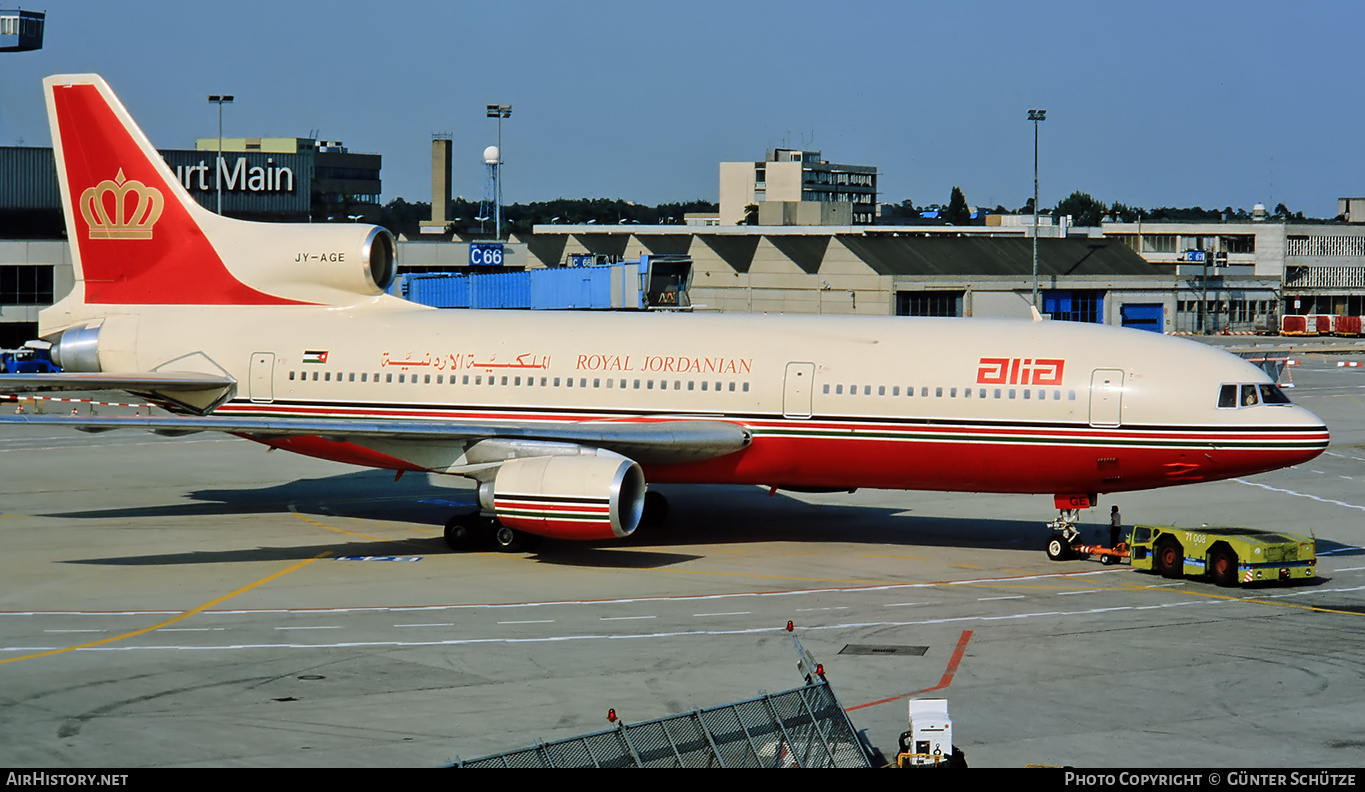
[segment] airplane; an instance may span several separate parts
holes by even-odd
[[[1263,371],[1239,358],[1191,340],[1114,327],[1040,320],[898,317],[459,310],[432,309],[384,293],[396,273],[395,242],[384,228],[361,225],[253,223],[214,215],[192,199],[103,79],[96,75],[57,75],[43,82],[76,281],[71,293],[40,314],[40,330],[62,372],[1,377],[0,392],[113,389],[134,393],[166,409],[149,417],[4,415],[0,423],[63,425],[89,431],[131,427],[172,435],[201,431],[224,432],[299,454],[382,469],[463,476],[476,482],[479,510],[453,516],[444,530],[449,547],[462,550],[490,540],[503,549],[527,547],[538,539],[617,540],[666,514],[667,505],[649,483],[761,484],[773,490],[835,491],[871,488],[1054,495],[1057,531],[1073,541],[1077,509],[1095,505],[1097,495],[1227,479],[1299,464],[1320,455],[1330,440],[1324,421],[1291,402]]]

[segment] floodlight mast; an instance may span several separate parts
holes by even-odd
[[[1038,153],[1038,128],[1039,122],[1045,121],[1046,109],[1029,109],[1027,118],[1034,123],[1034,185],[1033,208],[1033,245],[1032,256],[1033,260],[1032,277],[1032,306],[1041,313],[1041,306],[1039,300],[1039,289],[1038,285],[1039,271],[1038,236],[1039,220]]]
[[[221,186],[223,137],[222,124],[223,104],[233,103],[235,95],[209,95],[207,98],[209,103],[218,104],[218,135],[217,158],[215,164],[215,177],[217,197],[217,213],[222,215],[222,184]]]
[[[502,119],[510,117],[512,106],[501,104],[487,104],[486,109],[486,117],[498,119],[497,126],[497,157],[495,162],[489,163],[494,169],[495,232],[497,239],[502,240],[501,219],[502,189],[501,170],[502,160],[501,125]]]

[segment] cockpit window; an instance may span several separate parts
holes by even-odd
[[[1237,405],[1237,386],[1228,384],[1221,387],[1218,404],[1218,408],[1235,408]]]
[[[1278,386],[1271,384],[1224,384],[1220,386],[1217,406],[1221,409],[1232,409],[1250,407],[1261,405],[1286,405],[1291,403],[1289,399]]]
[[[1289,404],[1290,400],[1276,385],[1270,384],[1261,384],[1260,389],[1261,399],[1264,404],[1271,405]]]

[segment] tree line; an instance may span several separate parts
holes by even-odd
[[[502,209],[503,233],[528,234],[534,225],[571,224],[640,224],[645,225],[682,224],[686,213],[714,213],[719,211],[717,203],[702,200],[668,203],[651,206],[618,199],[590,198],[570,199],[561,198],[548,201],[506,205]],[[394,233],[414,237],[418,234],[419,222],[431,219],[431,205],[427,202],[410,202],[397,197],[383,207],[379,223]],[[458,198],[451,201],[445,218],[461,233],[494,233],[493,208],[491,204]]]
[[[1116,202],[1109,204],[1081,191],[1075,191],[1052,207],[1040,207],[1040,215],[1070,216],[1073,225],[1096,226],[1106,220],[1125,222],[1151,221],[1190,222],[1250,221],[1252,212],[1244,208],[1206,209],[1202,207],[1156,207],[1149,209]],[[884,205],[883,218],[910,223],[937,223],[953,225],[967,225],[984,222],[980,211],[975,221],[962,189],[953,186],[947,205],[937,204],[918,206],[908,199],[896,204]],[[1267,219],[1302,222],[1322,222],[1305,216],[1302,211],[1293,212],[1282,202],[1267,214]],[[1033,200],[1031,196],[1015,211],[998,204],[994,209],[985,209],[984,214],[1033,214]]]

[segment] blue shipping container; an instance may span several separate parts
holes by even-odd
[[[393,289],[394,294],[420,304],[443,308],[570,310],[644,309],[645,301],[641,273],[648,270],[648,263],[626,262],[614,265],[543,269],[520,272],[465,274],[441,273],[411,273],[400,275]]]

